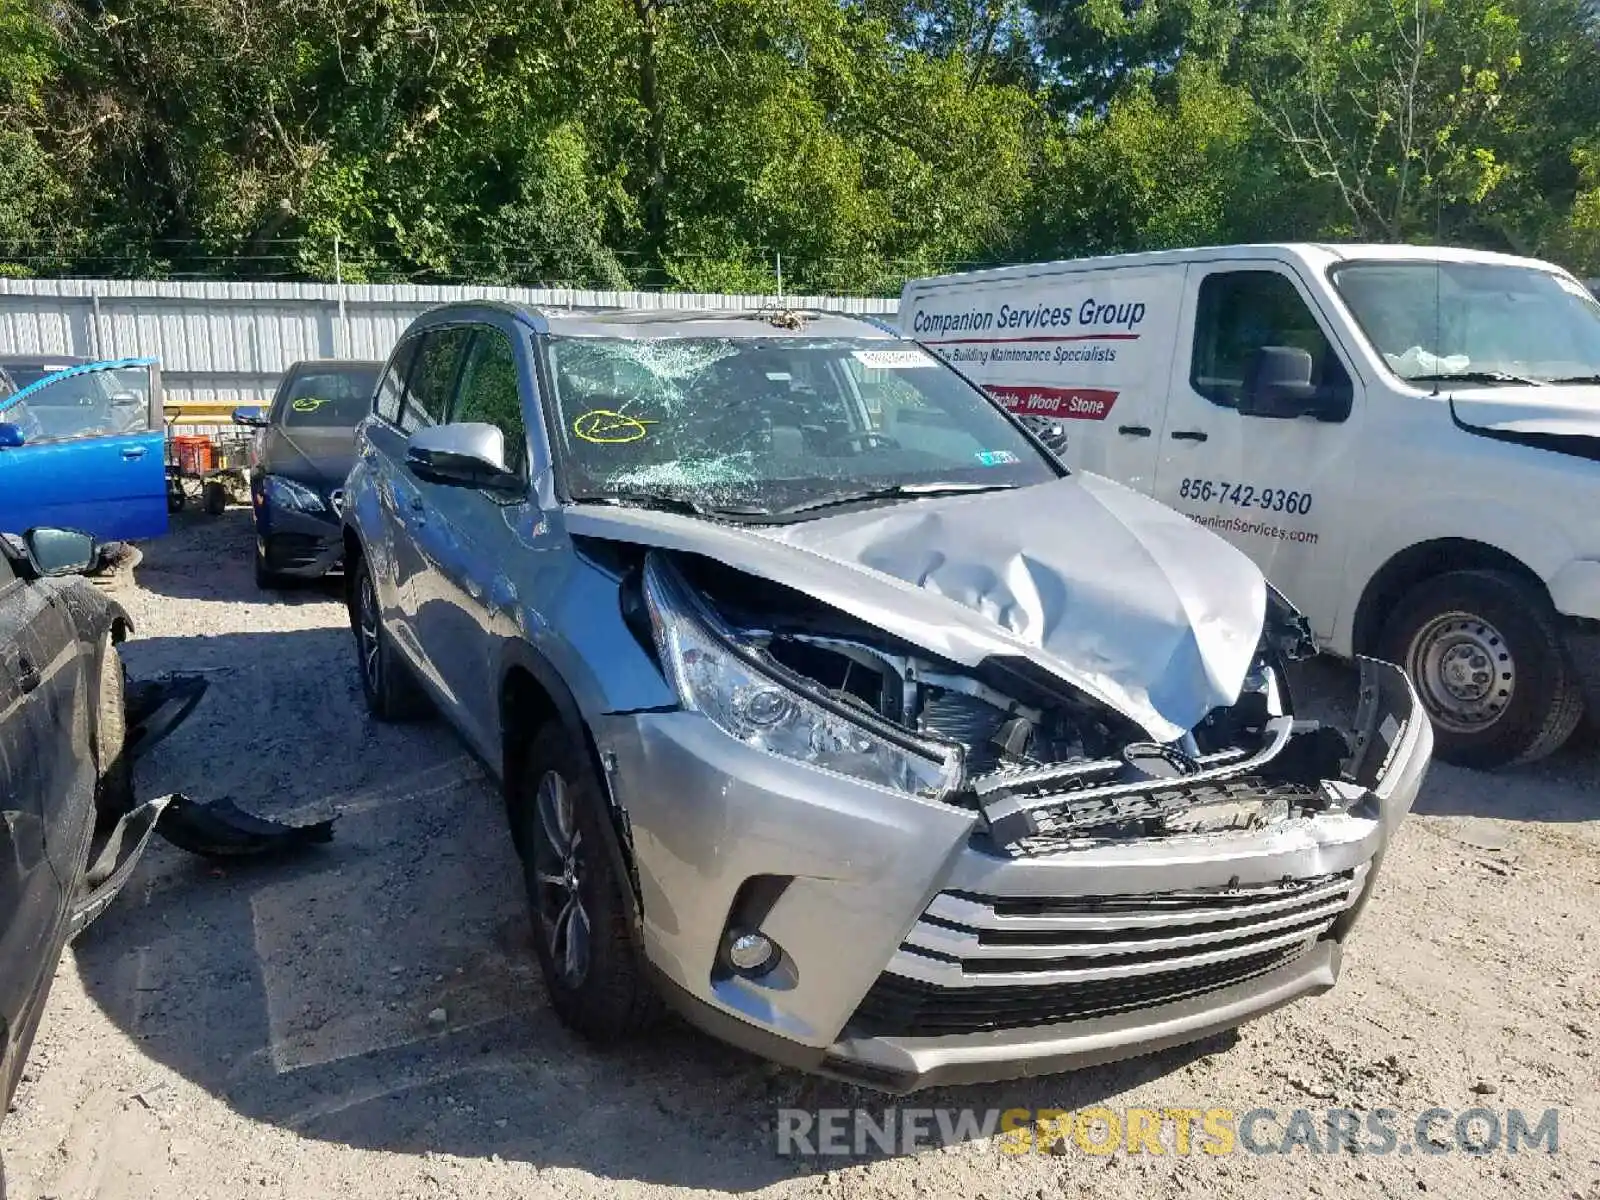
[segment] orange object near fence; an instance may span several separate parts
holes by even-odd
[[[179,468],[186,475],[197,475],[209,472],[213,467],[213,446],[210,438],[202,436],[177,436],[172,439]]]

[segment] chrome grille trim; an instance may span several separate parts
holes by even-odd
[[[930,904],[884,969],[888,975],[956,989],[1077,983],[1194,970],[1310,942],[1323,934],[1360,896],[1370,867],[1365,865],[1338,875],[1255,888],[1183,893],[1028,900],[941,893]],[[1041,910],[1027,915],[1008,915],[1003,908],[1032,905]],[[1094,906],[1125,906],[1128,911],[1093,912]],[[1139,909],[1141,900],[1158,910]]]

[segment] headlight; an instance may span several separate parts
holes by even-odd
[[[902,793],[940,798],[957,786],[961,768],[958,751],[939,759],[919,754],[810,699],[764,671],[734,650],[725,635],[711,630],[709,614],[695,613],[693,603],[652,557],[644,574],[644,592],[661,661],[685,709],[702,713],[722,731],[748,745],[797,762]]]
[[[323,500],[314,490],[299,482],[283,477],[267,475],[263,483],[263,490],[268,505],[309,514],[320,514],[327,511]]]

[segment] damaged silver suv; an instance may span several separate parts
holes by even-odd
[[[1344,944],[1428,766],[1433,734],[1402,671],[1365,659],[1355,726],[1346,732],[1295,717],[1284,663],[1310,649],[1306,625],[1239,551],[1170,508],[1091,474],[1068,473],[1037,438],[948,365],[865,319],[797,312],[547,312],[489,305],[450,305],[417,319],[394,350],[359,438],[343,511],[351,620],[366,699],[381,720],[438,708],[502,781],[551,1003],[568,1025],[605,1042],[642,1029],[667,1003],[707,1030],[778,1061],[895,1091],[1058,1071],[1197,1039],[1334,984]]]

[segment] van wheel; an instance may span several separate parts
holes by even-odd
[[[1569,739],[1583,716],[1583,689],[1565,648],[1556,615],[1545,594],[1516,576],[1504,572],[1473,570],[1448,573],[1426,581],[1404,596],[1383,629],[1379,655],[1406,668],[1434,727],[1436,755],[1444,761],[1475,768],[1490,768],[1518,761],[1533,761],[1553,753]]]
[[[630,924],[619,877],[605,843],[603,790],[587,757],[559,723],[551,722],[535,735],[516,781],[511,814],[521,852],[537,957],[553,1009],[565,1026],[601,1045],[626,1039],[651,1027],[661,1015],[661,1002],[650,981]]]
[[[358,671],[368,709],[379,721],[398,722],[418,718],[428,711],[427,699],[407,664],[401,660],[382,621],[375,586],[368,564],[364,557],[357,561],[355,578],[350,591],[350,618],[356,646]]]

